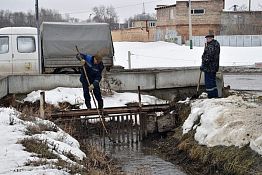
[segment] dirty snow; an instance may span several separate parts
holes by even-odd
[[[221,145],[229,146],[234,145],[240,147],[244,146],[248,144],[255,151],[262,155],[262,117],[261,119],[262,111],[262,106],[256,103],[244,101],[241,96],[235,96],[235,95],[227,98],[215,99],[205,99],[197,100],[191,104],[191,113],[183,125],[183,132],[184,134],[188,132],[193,129],[196,129],[195,138],[199,143],[199,144],[206,145],[210,147]]]
[[[193,47],[192,51],[189,47],[184,45],[182,46],[172,43],[171,43],[161,41],[157,42],[149,42],[145,43],[141,42],[114,42],[115,53],[115,57],[114,64],[124,66],[122,67],[128,68],[128,51],[132,52],[131,53],[131,68],[141,68],[164,67],[176,67],[201,66],[201,57],[203,53],[204,47]],[[221,46],[220,63],[221,66],[231,66],[252,65],[256,62],[261,62],[262,58],[262,47],[231,47]]]

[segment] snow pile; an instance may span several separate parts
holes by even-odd
[[[49,91],[45,91],[45,99],[47,103],[55,105],[58,105],[59,102],[68,102],[73,105],[77,103],[79,98],[83,98],[83,90],[80,88],[63,88],[59,87]],[[28,96],[23,100],[25,101],[29,101],[34,102],[40,99],[40,92],[42,92],[42,90],[37,90],[39,91],[34,91],[26,95]]]
[[[14,110],[9,108],[0,108],[0,133],[1,137],[0,148],[1,146],[0,153],[0,174],[9,174],[16,169],[14,167],[24,166],[23,165],[25,161],[26,163],[27,158],[31,156],[31,153],[30,153],[23,151],[23,146],[17,143],[18,140],[23,138],[25,137],[24,132],[26,127],[21,120],[20,120],[16,117],[20,114]],[[13,125],[9,125],[10,121],[12,119],[15,124]]]
[[[262,120],[261,116],[262,112],[262,107],[258,104],[253,103],[244,101],[242,97],[236,96],[231,96],[227,98],[215,99],[210,99],[198,100],[192,103],[191,113],[183,125],[183,132],[184,134],[188,132],[193,129],[196,129],[195,138],[199,143],[211,147],[218,145],[222,145],[229,146],[234,145],[240,147],[249,144],[252,149],[262,155]]]
[[[83,92],[82,88],[73,88],[59,87],[49,91],[45,91],[45,99],[47,103],[55,105],[58,105],[59,102],[67,102],[73,105],[78,104],[80,102],[83,104],[79,107],[81,108],[85,108],[84,104],[83,106],[84,101]],[[134,93],[121,93],[113,92],[113,96],[107,96],[103,97],[104,99],[104,107],[111,107],[124,106],[128,103],[133,102],[138,102],[138,94]],[[148,95],[141,95],[142,103],[143,104],[152,104],[167,103],[164,101],[156,98],[156,97]],[[25,101],[29,101],[34,102],[40,99],[40,94],[41,90],[37,90],[39,91],[34,91],[27,95],[27,97],[23,100]],[[95,107],[94,103],[93,105],[93,101],[91,98],[91,103],[92,107]]]
[[[158,42],[114,42],[115,53],[115,57],[114,64],[124,66],[122,67],[128,68],[128,51],[132,52],[131,53],[131,68],[141,68],[164,67],[178,67],[201,66],[201,57],[204,51],[204,47],[195,47],[191,49],[187,46],[182,46],[172,43],[160,41]],[[257,62],[261,62],[262,52],[262,47],[229,47],[221,46],[220,63],[221,66],[234,66],[249,65],[253,65]]]
[[[42,132],[42,134],[38,134],[31,136],[25,135],[26,128],[31,125],[42,124],[56,125],[49,121],[38,119],[33,122],[26,122],[18,118],[21,114],[15,110],[10,108],[0,108],[0,133],[1,137],[0,148],[0,174],[57,174],[69,174],[64,171],[53,169],[47,166],[32,167],[28,166],[24,166],[28,160],[38,160],[39,158],[35,157],[34,153],[31,153],[24,151],[24,147],[17,142],[25,138],[33,138],[44,141],[48,144],[50,150],[53,149],[53,153],[64,160],[70,163],[75,163],[65,156],[69,152],[77,158],[81,160],[86,156],[79,148],[79,144],[76,140],[66,133],[57,127],[58,131],[57,132],[49,131]]]

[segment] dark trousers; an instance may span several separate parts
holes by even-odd
[[[85,101],[86,107],[89,109],[91,109],[91,102],[90,104],[91,99],[90,94],[87,82],[81,82],[82,84],[83,90]],[[99,86],[95,86],[93,90],[94,95],[98,103],[98,107],[99,109],[103,109],[103,100],[101,94],[100,88]]]
[[[208,98],[217,98],[218,96],[218,92],[216,82],[216,73],[214,72],[204,72],[205,74],[205,83],[206,91],[208,95]]]

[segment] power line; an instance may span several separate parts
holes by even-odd
[[[141,3],[132,4],[126,5],[115,7],[113,8],[118,9],[119,9],[128,7],[141,5],[144,4],[142,3],[147,4],[159,1],[164,1],[162,0],[154,0],[152,1],[148,1]],[[92,13],[92,11],[90,10],[87,11],[85,10],[82,11],[68,12],[63,13],[66,14],[75,14],[88,13]]]

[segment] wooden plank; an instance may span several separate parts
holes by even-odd
[[[59,117],[68,118],[74,117],[86,116],[97,115],[97,110],[95,109],[88,110],[84,109],[85,110],[81,109],[81,110],[60,111],[60,112],[50,114],[53,119],[55,119]],[[132,113],[137,113],[140,111],[139,106],[127,107],[126,106],[124,107],[105,108],[104,109],[104,113],[111,114],[115,114]],[[163,111],[168,110],[169,106],[169,104],[161,104],[159,105],[146,105],[141,107],[141,112],[159,112]],[[105,116],[106,118],[109,116]]]

